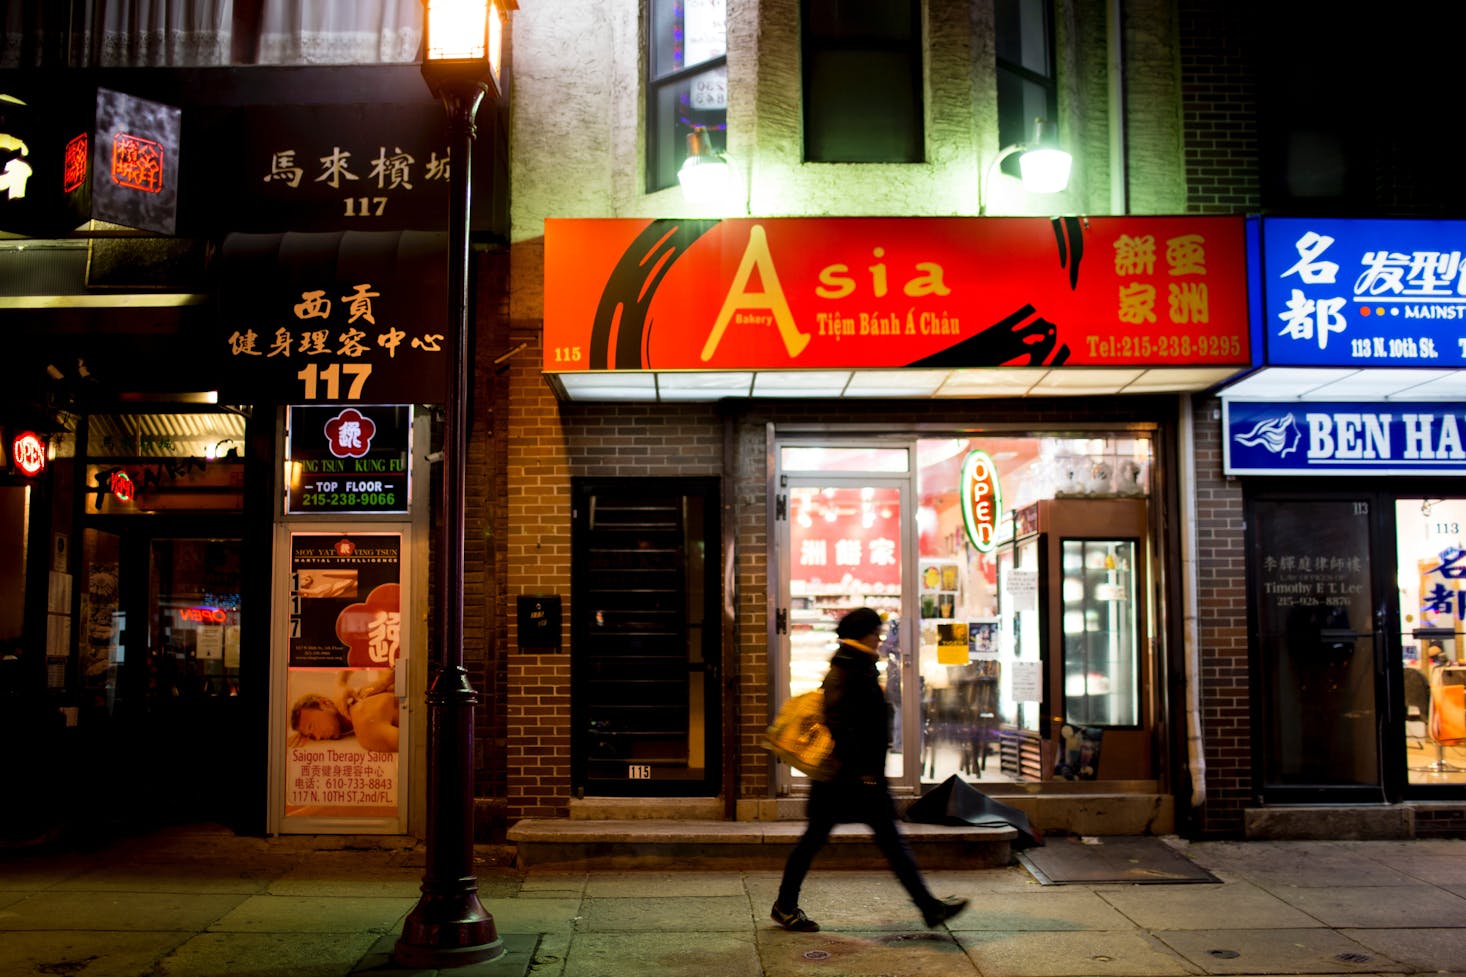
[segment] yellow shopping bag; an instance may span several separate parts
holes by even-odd
[[[823,714],[824,696],[821,688],[788,699],[779,711],[773,723],[767,728],[762,746],[811,778],[817,780],[828,780],[834,777],[838,764],[834,756],[834,738],[825,723]]]

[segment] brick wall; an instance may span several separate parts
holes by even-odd
[[[1239,5],[1228,0],[1203,0],[1179,5],[1182,107],[1184,138],[1183,159],[1187,192],[1187,212],[1201,214],[1254,214],[1259,208],[1259,148],[1257,118],[1257,88],[1254,78],[1253,39],[1257,30],[1256,22],[1239,14]]]
[[[1206,766],[1207,799],[1194,818],[1194,833],[1205,835],[1241,835],[1243,808],[1251,802],[1251,728],[1243,514],[1241,483],[1223,475],[1219,400],[1200,400],[1195,404],[1194,423],[1196,487],[1198,619],[1202,724]]]
[[[518,594],[562,594],[562,621],[569,621],[570,519],[568,440],[555,398],[539,373],[543,361],[538,332],[515,332],[510,339],[530,344],[508,362],[504,377],[510,393],[504,423],[506,433],[505,464],[507,483],[503,496],[504,569],[500,593],[505,619],[503,653],[506,664],[506,748],[508,819],[565,816],[569,790],[569,691],[570,669],[568,642],[560,651],[520,651],[517,647],[517,622],[512,611]]]
[[[1198,608],[1202,726],[1206,765],[1206,802],[1192,817],[1192,831],[1199,835],[1238,836],[1242,833],[1242,811],[1252,797],[1249,671],[1241,485],[1223,475],[1219,401],[1197,400],[1194,409],[1196,487]],[[1257,108],[1253,40],[1257,25],[1228,0],[1180,4],[1184,147],[1188,212],[1202,214],[1254,214],[1260,207]]]
[[[516,651],[512,607],[515,595],[536,591],[563,594],[568,636],[570,559],[570,478],[580,476],[615,477],[723,475],[725,433],[731,433],[731,476],[723,479],[724,518],[731,520],[737,547],[735,569],[736,653],[728,665],[737,685],[728,707],[737,742],[735,796],[746,799],[772,796],[771,764],[757,741],[768,721],[771,666],[767,608],[773,580],[768,493],[768,425],[774,423],[828,430],[928,424],[964,427],[987,420],[1022,420],[1036,430],[1075,421],[1124,423],[1145,418],[1168,419],[1174,401],[1110,399],[1103,404],[1028,401],[1021,404],[887,404],[795,405],[760,402],[736,405],[558,404],[538,375],[539,352],[535,343],[511,363],[507,473],[508,477],[504,607],[506,617],[508,818],[566,816],[569,796],[569,653],[527,654]]]

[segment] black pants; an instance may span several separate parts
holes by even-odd
[[[937,902],[928,889],[908,845],[895,824],[894,807],[884,784],[838,783],[814,782],[811,787],[806,829],[786,862],[777,898],[777,905],[789,911],[797,907],[802,884],[815,857],[827,842],[834,827],[840,823],[858,822],[867,824],[874,833],[874,841],[917,907],[925,912]]]

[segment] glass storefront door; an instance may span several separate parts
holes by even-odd
[[[1354,493],[1260,492],[1249,507],[1251,602],[1257,626],[1255,685],[1261,722],[1257,746],[1262,792],[1272,801],[1459,798],[1466,779],[1466,499],[1415,492],[1403,494],[1378,486]]]
[[[903,482],[871,477],[848,480],[832,476],[815,483],[792,481],[788,489],[789,596],[787,629],[789,673],[785,692],[792,697],[820,686],[838,643],[834,629],[843,615],[862,606],[877,610],[885,620],[885,637],[879,651],[879,668],[893,712],[892,746],[887,755],[887,774],[894,782],[905,778],[909,727],[906,688],[910,682],[905,649],[912,646],[903,626]],[[791,770],[792,777],[803,779],[803,773]]]
[[[1400,498],[1395,501],[1396,558],[1400,629],[1400,658],[1403,707],[1403,757],[1409,788],[1427,791],[1435,787],[1466,786],[1466,641],[1466,522],[1466,498]]]
[[[1260,701],[1261,780],[1264,794],[1272,800],[1338,799],[1379,800],[1384,797],[1380,756],[1380,636],[1375,628],[1375,500],[1369,495],[1255,499],[1248,517],[1253,582],[1251,590],[1258,646],[1255,672]]]
[[[887,772],[895,785],[913,792],[956,775],[970,781],[1155,780],[1157,658],[1154,617],[1150,610],[1149,439],[1141,436],[1072,438],[1015,435],[873,439],[867,444],[784,441],[778,448],[776,520],[779,586],[773,618],[780,647],[772,706],[820,684],[836,644],[832,631],[841,614],[859,605],[874,607],[888,620],[881,664],[888,698],[897,711]],[[1105,762],[1070,771],[1060,763],[1065,730],[1079,731],[1092,743],[1104,735]],[[800,786],[805,778],[780,764],[780,789]]]
[[[238,770],[232,765],[239,752],[243,713],[239,706],[240,680],[241,539],[190,534],[185,521],[127,524],[114,533],[88,527],[83,533],[79,675],[94,722],[109,731],[94,760],[136,811],[162,820],[206,817],[229,821],[238,798]]]

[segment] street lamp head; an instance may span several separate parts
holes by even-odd
[[[506,10],[515,8],[515,0],[424,0],[424,51],[422,73],[435,93],[449,86],[482,85],[493,99],[499,97],[501,60]]]

